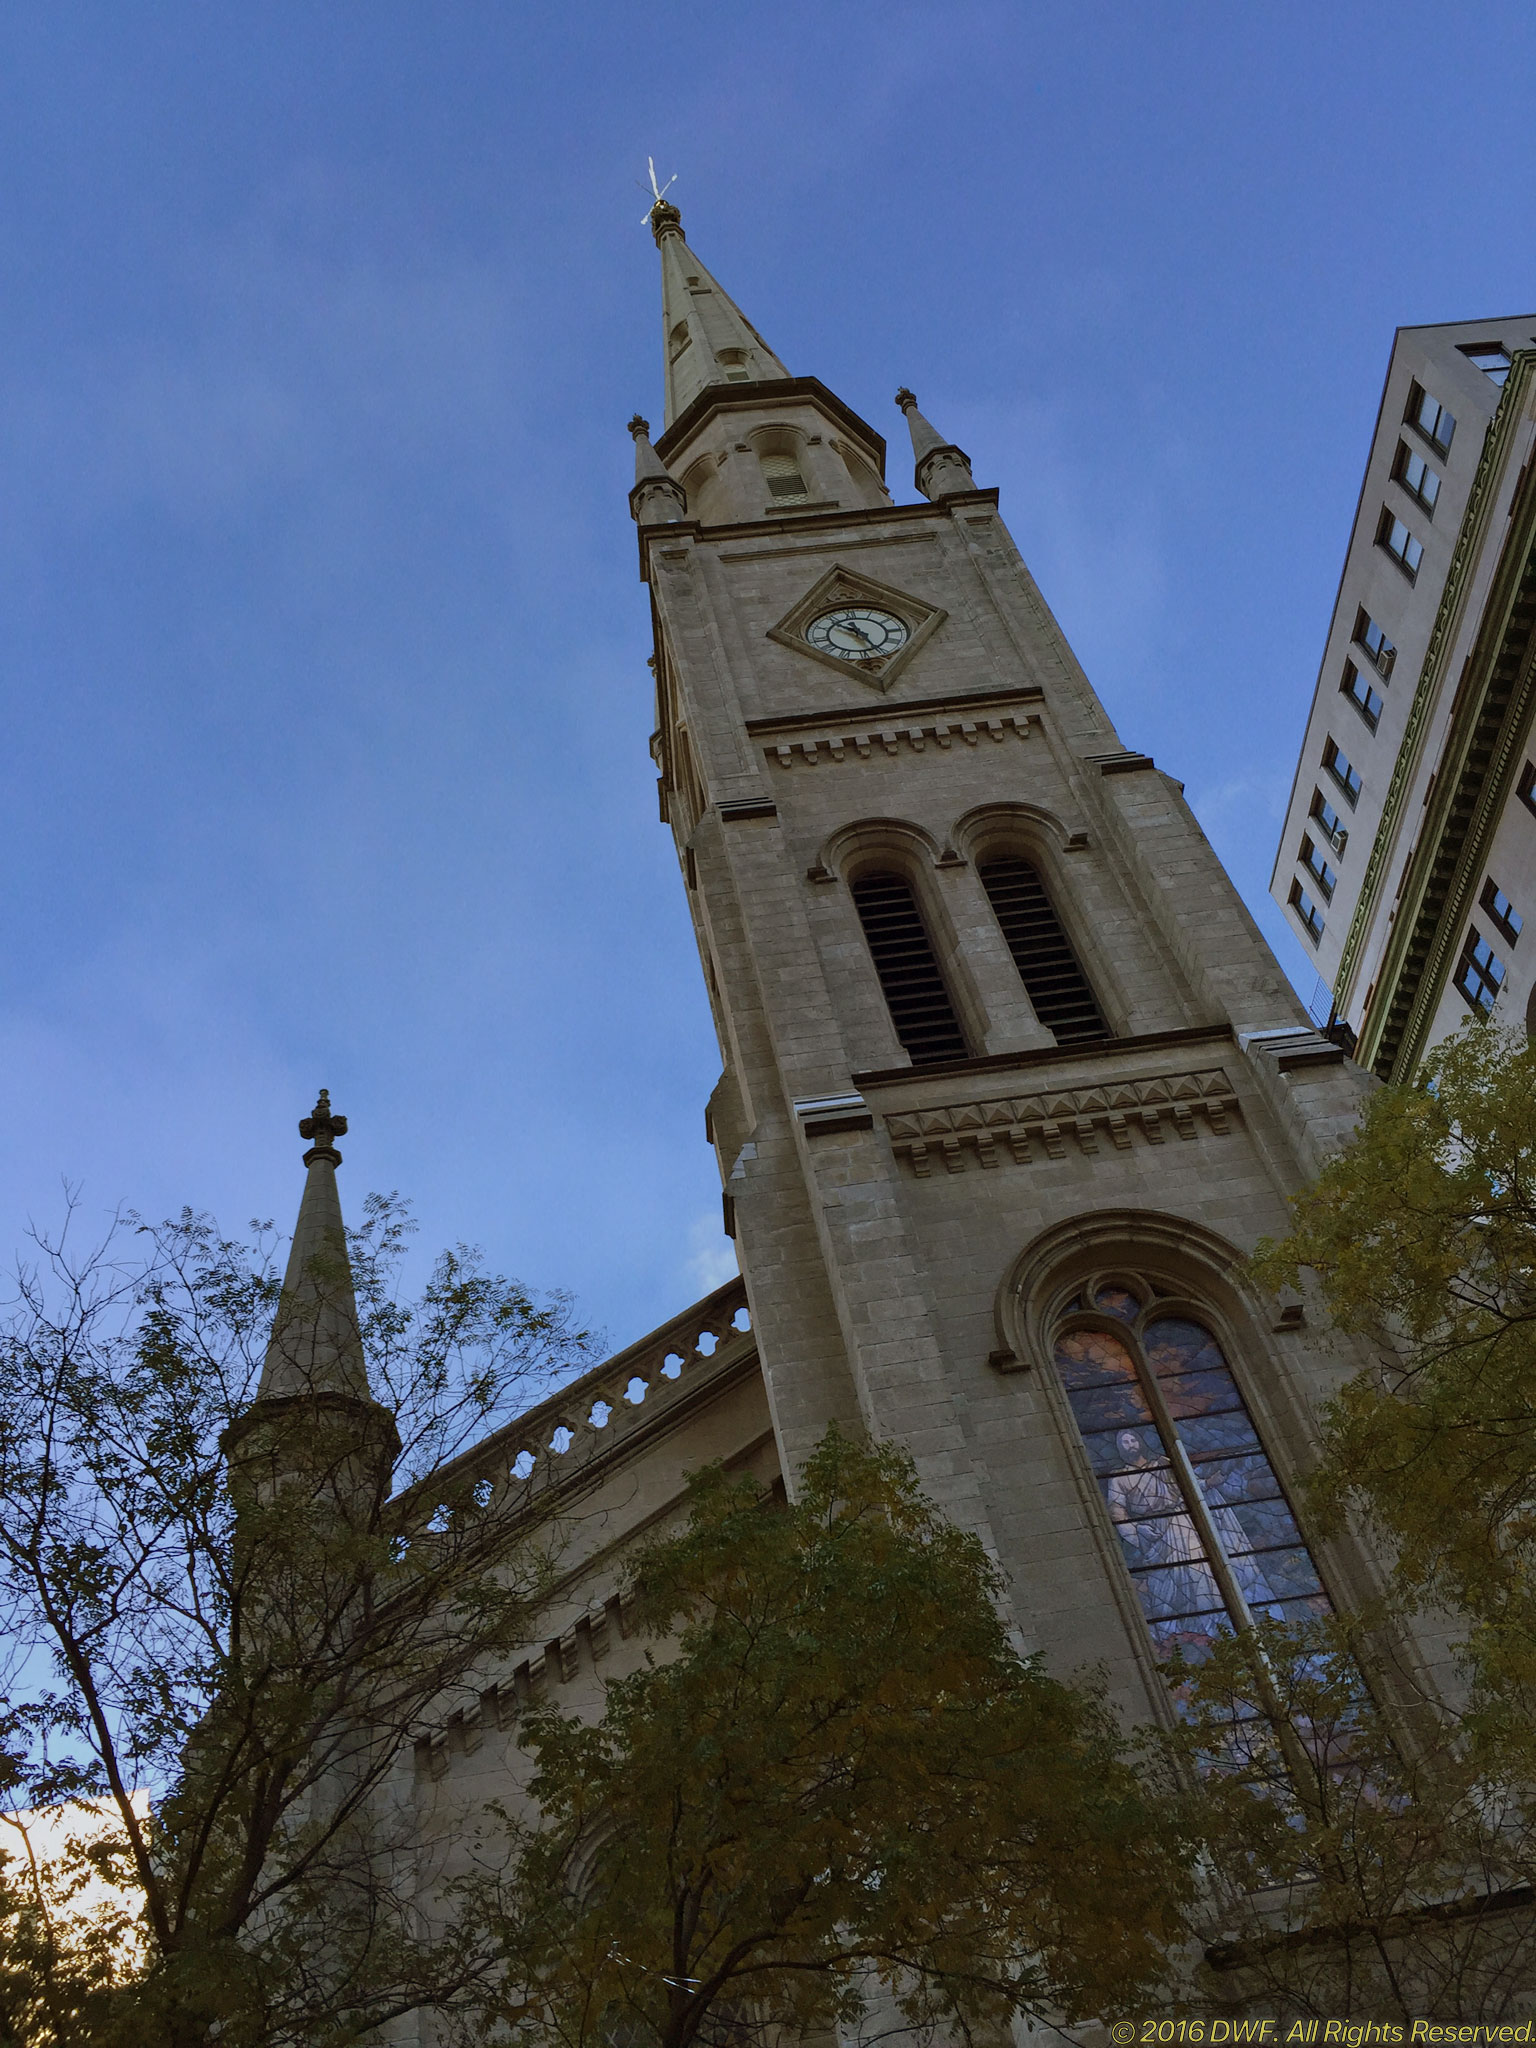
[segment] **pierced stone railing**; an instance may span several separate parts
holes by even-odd
[[[447,1518],[512,1511],[578,1476],[667,1409],[690,1394],[702,1377],[712,1378],[750,1353],[753,1343],[743,1281],[738,1277],[520,1416],[425,1480],[414,1492],[412,1521],[431,1529],[445,1527]]]

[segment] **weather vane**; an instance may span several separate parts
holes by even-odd
[[[648,224],[653,210],[662,203],[667,192],[677,180],[676,172],[667,180],[665,185],[658,186],[654,158],[648,157],[649,188],[652,195],[652,206],[642,218],[642,225]],[[637,184],[642,191],[647,188],[637,179]]]

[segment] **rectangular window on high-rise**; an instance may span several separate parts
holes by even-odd
[[[1426,438],[1443,457],[1449,453],[1456,424],[1455,418],[1416,381],[1411,386],[1405,420]]]
[[[1511,946],[1517,943],[1524,921],[1490,875],[1485,880],[1479,900],[1490,921]]]
[[[1336,854],[1342,854],[1347,843],[1348,833],[1339,815],[1320,790],[1315,789],[1309,814]]]
[[[1422,545],[1399,518],[1385,506],[1381,514],[1376,537],[1378,543],[1397,563],[1411,581],[1416,579],[1423,553]]]
[[[1511,365],[1511,358],[1508,350],[1496,340],[1457,345],[1459,350],[1475,367],[1482,370],[1495,385],[1502,387],[1507,379]]]
[[[1289,900],[1310,940],[1315,944],[1319,942],[1325,927],[1323,915],[1298,881],[1292,881]]]
[[[1351,807],[1356,806],[1362,787],[1362,780],[1358,772],[1338,747],[1330,735],[1325,743],[1321,764],[1335,782]]]
[[[1390,678],[1397,653],[1395,645],[1389,640],[1380,626],[1362,606],[1357,612],[1353,638],[1365,651],[1379,674],[1385,679]]]
[[[1441,478],[1421,455],[1400,442],[1394,464],[1393,476],[1417,501],[1432,516],[1440,487]]]
[[[1312,876],[1325,900],[1331,901],[1337,882],[1337,873],[1327,862],[1310,835],[1304,835],[1300,846],[1300,859]]]
[[[1471,1007],[1484,1017],[1490,1014],[1505,978],[1505,966],[1474,927],[1470,927],[1454,980],[1454,985]]]
[[[1353,661],[1346,661],[1340,686],[1341,692],[1347,696],[1373,733],[1377,729],[1384,701],[1380,694],[1369,685]]]

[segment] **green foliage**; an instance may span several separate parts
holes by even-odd
[[[1415,1085],[1383,1088],[1371,1097],[1357,1136],[1296,1203],[1294,1228],[1283,1244],[1261,1246],[1254,1272],[1271,1289],[1315,1271],[1335,1323],[1379,1343],[1378,1364],[1343,1386],[1326,1410],[1326,1456],[1311,1493],[1326,1518],[1353,1508],[1386,1539],[1396,1559],[1397,1584],[1410,1600],[1438,1602],[1469,1618],[1467,1654],[1481,1731],[1503,1755],[1500,1767],[1536,1781],[1536,1311],[1536,1053],[1507,1035],[1475,1022],[1433,1051]]]
[[[1383,1641],[1377,1629],[1333,1618],[1288,1627],[1265,1621],[1251,1634],[1225,1636],[1207,1661],[1170,1667],[1181,1715],[1166,1743],[1191,1786],[1189,1816],[1216,1882],[1219,1935],[1208,1945],[1201,1994],[1217,2008],[1312,2018],[1340,2017],[1498,2021],[1525,2010],[1536,1954],[1536,1928],[1527,1897],[1536,1839],[1519,1790],[1491,1777],[1451,1716],[1420,1711],[1409,1730],[1385,1714],[1363,1679],[1364,1661]]]
[[[141,1953],[141,1924],[109,1831],[104,1838],[93,1810],[65,1811],[41,1830],[10,1814],[0,1818],[0,2048],[81,2048],[110,2039],[121,1987],[132,1975]]]
[[[858,2015],[878,1980],[913,2021],[947,2018],[967,2031],[1017,2013],[1103,2014],[1137,2008],[1157,1980],[1191,1894],[1188,1845],[1170,1813],[1136,1777],[1108,1711],[1094,1693],[1055,1682],[1012,1650],[994,1602],[999,1583],[979,1544],[921,1498],[909,1462],[895,1450],[859,1451],[832,1432],[807,1465],[794,1506],[774,1506],[713,1470],[693,1481],[687,1529],[649,1549],[636,1568],[643,1629],[669,1652],[609,1686],[600,1722],[536,1713],[521,1732],[538,1765],[532,1788],[541,1812],[506,1883],[470,1885],[479,1918],[495,1931],[505,1978],[493,2019],[509,2038],[535,2045],[641,2040],[679,2048],[781,2023],[797,2037]]]
[[[190,1214],[157,1229],[136,1225],[78,1263],[58,1244],[21,1275],[0,1338],[0,1643],[6,1645],[0,1746],[11,1760],[6,1805],[41,1809],[79,1798],[105,1802],[116,1823],[103,1853],[117,1855],[142,1906],[146,1959],[102,2039],[251,2048],[273,2041],[349,2042],[392,2015],[455,1994],[452,1970],[418,1935],[413,1898],[398,1878],[409,1821],[381,1822],[378,1792],[428,1715],[470,1692],[478,1666],[517,1640],[546,1571],[537,1549],[512,1539],[518,1499],[479,1511],[466,1494],[426,1528],[440,1497],[425,1479],[586,1346],[560,1299],[540,1305],[462,1248],[439,1259],[415,1302],[397,1292],[407,1221],[395,1198],[374,1200],[352,1246],[357,1318],[377,1400],[365,1413],[301,1398],[242,1438],[280,1292],[269,1229],[247,1248]],[[319,1297],[345,1275],[311,1273]]]
[[[1233,1882],[1243,1967],[1229,1981],[1277,1985],[1297,2010],[1490,2019],[1523,2007],[1533,1970],[1530,1887],[1536,1876],[1536,1147],[1536,1053],[1513,1037],[1476,1022],[1433,1049],[1415,1083],[1375,1091],[1352,1141],[1295,1202],[1291,1235],[1258,1249],[1252,1275],[1271,1291],[1315,1275],[1334,1325],[1363,1338],[1375,1357],[1325,1404],[1323,1458],[1308,1488],[1316,1522],[1325,1531],[1353,1515],[1380,1539],[1392,1567],[1390,1597],[1371,1634],[1329,1623],[1311,1637],[1263,1636],[1264,1655],[1234,1642],[1190,1681],[1195,1720],[1180,1733],[1186,1747],[1214,1737],[1244,1687],[1271,1765],[1285,1750],[1285,1770],[1259,1786],[1253,1770],[1207,1776],[1201,1817],[1213,1862]],[[1453,1615],[1466,1691],[1429,1698],[1413,1667],[1390,1668],[1394,1609]],[[1348,1765],[1330,1774],[1315,1767],[1311,1725],[1347,1708],[1352,1687],[1359,1703],[1342,1723]],[[1274,1712],[1275,1682],[1298,1692],[1284,1715]]]

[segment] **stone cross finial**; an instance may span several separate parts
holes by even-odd
[[[647,219],[658,247],[666,236],[673,234],[681,236],[681,215],[676,206],[660,198],[648,214]]]
[[[902,386],[895,395],[895,402],[904,413],[917,406],[917,401],[914,393],[909,388]]]
[[[627,428],[633,439],[638,440],[649,437],[650,429],[650,423],[640,415],[636,413],[627,424]]]
[[[307,1141],[314,1141],[304,1156],[306,1167],[316,1158],[326,1159],[333,1165],[341,1164],[341,1156],[331,1140],[347,1133],[348,1125],[346,1117],[332,1112],[328,1090],[321,1088],[313,1113],[299,1122],[299,1135]]]

